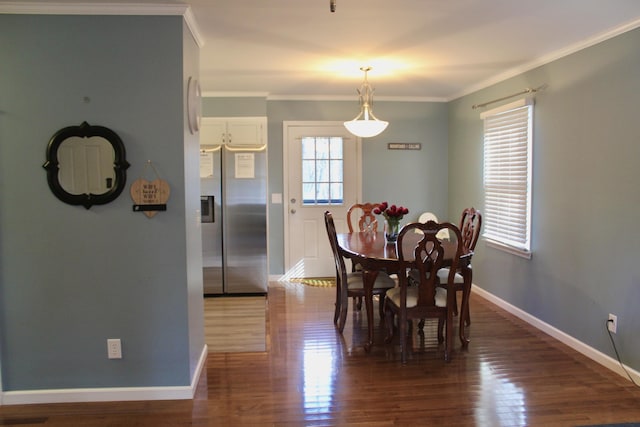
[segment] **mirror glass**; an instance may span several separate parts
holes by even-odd
[[[61,187],[67,192],[73,195],[88,194],[104,194],[112,188],[115,180],[115,172],[114,168],[115,152],[112,145],[105,138],[96,136],[91,138],[69,137],[60,144],[58,151],[59,171],[59,179]]]
[[[56,197],[68,204],[81,205],[88,209],[93,205],[109,203],[117,198],[124,188],[126,180],[126,170],[129,166],[126,160],[125,149],[121,139],[110,129],[100,126],[91,126],[86,121],[79,126],[72,126],[64,128],[54,134],[48,145],[47,154],[47,160],[43,166],[47,171],[47,177],[50,188]]]

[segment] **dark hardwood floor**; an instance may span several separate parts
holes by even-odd
[[[640,422],[640,388],[473,294],[471,302],[472,320],[469,349],[463,350],[457,340],[451,363],[444,363],[442,349],[434,338],[434,325],[426,324],[424,340],[414,336],[414,349],[407,364],[401,365],[398,344],[383,344],[384,327],[376,327],[376,345],[368,355],[362,348],[366,335],[366,320],[363,314],[354,313],[351,304],[344,335],[337,334],[332,322],[335,289],[312,287],[300,284],[270,284],[267,321],[267,351],[246,353],[210,353],[194,400],[0,406],[0,425],[101,427],[110,426],[395,426],[579,426],[603,423]]]

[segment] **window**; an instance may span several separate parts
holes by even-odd
[[[343,137],[302,137],[302,191],[303,205],[334,205],[343,203],[344,176],[343,171]]]
[[[484,190],[485,202],[483,216],[483,236],[490,245],[527,258],[531,257],[530,235],[531,231],[531,164],[533,100],[525,99],[482,113],[481,117],[484,121]]]

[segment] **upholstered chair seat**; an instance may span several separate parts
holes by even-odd
[[[415,285],[419,283],[419,273],[416,269],[409,270],[408,276],[409,284],[411,285]],[[437,273],[438,278],[441,283],[445,283],[448,281],[449,269],[443,266]],[[456,272],[454,280],[454,283],[458,284],[459,283],[463,283],[464,279],[462,275]]]
[[[417,287],[411,287],[407,289],[407,298],[406,307],[409,308],[416,307],[418,299],[419,292]],[[440,287],[436,288],[435,303],[436,307],[446,307],[447,301],[447,291]],[[386,294],[386,298],[398,306],[400,306],[400,296],[401,292],[399,287],[397,287],[388,290]]]
[[[349,290],[359,289],[363,289],[363,281],[362,272],[359,271],[355,272],[347,273],[347,285]],[[380,271],[377,276],[374,285],[374,289],[390,288],[394,287],[396,283],[387,273]]]

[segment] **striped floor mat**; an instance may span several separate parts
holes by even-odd
[[[325,278],[319,277],[321,278],[298,278],[290,279],[291,282],[295,282],[304,284],[309,286],[322,287],[335,287],[335,278],[323,277]]]

